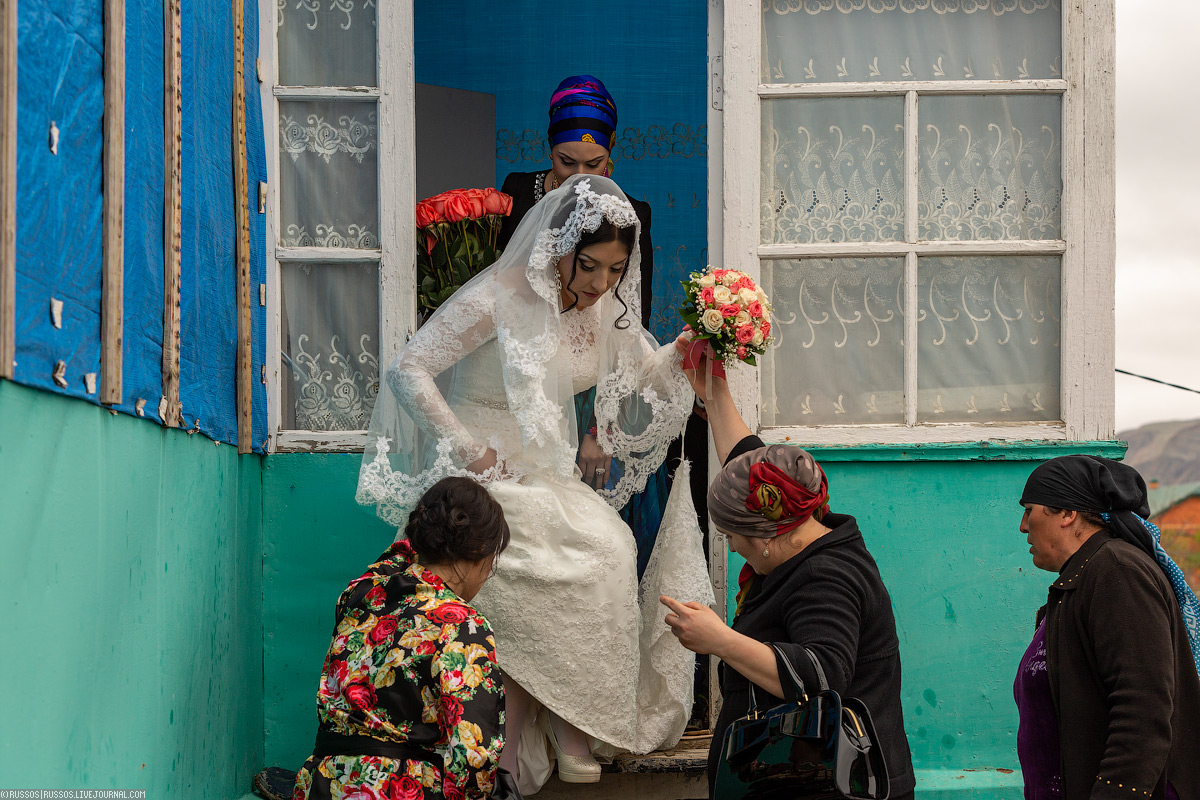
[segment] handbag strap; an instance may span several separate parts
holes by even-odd
[[[775,643],[766,642],[767,646],[777,655],[777,663],[783,662],[784,670],[794,689],[797,696],[806,701],[808,697],[803,681],[786,655]],[[749,681],[749,694],[748,715],[757,717],[758,709],[756,685],[753,681]],[[784,680],[782,673],[779,677],[782,688]],[[823,677],[818,664],[818,674]]]
[[[814,667],[818,678],[820,691],[829,691],[829,685],[822,667],[819,661],[813,652],[807,646],[803,649],[808,656]]]

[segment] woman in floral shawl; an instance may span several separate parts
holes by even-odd
[[[468,479],[450,476],[434,485],[419,501],[401,538],[343,592],[337,603],[337,621],[316,696],[319,726],[314,750],[296,776],[293,800],[471,800],[488,797],[494,788],[503,737],[504,696],[490,623],[469,604],[490,574],[495,558],[509,543],[509,530],[500,506],[483,487]]]

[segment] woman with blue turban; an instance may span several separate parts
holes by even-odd
[[[617,114],[615,101],[600,80],[590,75],[579,75],[566,78],[558,86],[550,99],[548,137],[550,145],[551,167],[545,171],[509,173],[501,190],[513,198],[511,215],[504,219],[498,238],[499,247],[505,247],[525,214],[543,197],[572,175],[581,173],[610,176],[613,169],[611,154],[616,142]],[[653,248],[650,235],[651,211],[649,204],[629,197],[641,223],[641,236],[638,244],[642,258],[641,311],[643,326],[649,330],[650,322]]]

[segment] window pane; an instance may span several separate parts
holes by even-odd
[[[868,259],[814,259],[762,262],[763,287],[771,298],[776,323],[772,331],[776,341],[763,360],[763,424],[771,426],[873,423],[904,423],[902,332],[903,328],[903,258],[876,258]]]
[[[379,248],[377,117],[375,101],[280,101],[280,245],[290,247],[313,246]]]
[[[374,0],[277,0],[277,30],[279,69],[278,83],[287,86],[375,86],[377,43],[376,8]]]
[[[376,263],[321,264],[284,263],[281,267],[282,330],[281,411],[283,429],[322,430],[366,430],[378,389],[378,346],[380,326],[378,290],[380,273]]]
[[[1061,163],[1061,98],[1057,96],[969,96],[965,97],[922,97],[918,105],[919,155],[918,191],[919,237],[924,240],[1061,239],[1062,168]]]
[[[863,99],[806,99],[762,102],[763,141],[761,239],[763,244],[786,243],[901,241],[904,235],[903,98],[891,97]]]
[[[925,258],[918,261],[919,322],[918,329],[918,421],[926,423],[959,421],[986,422],[1060,420],[1060,260],[1056,257],[974,257],[970,258]]]
[[[1059,0],[763,0],[761,79],[762,83],[1061,78],[1061,8]]]

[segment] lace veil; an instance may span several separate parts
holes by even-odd
[[[401,527],[420,496],[439,479],[452,475],[468,476],[484,483],[535,474],[546,478],[577,479],[576,460],[580,427],[573,400],[576,391],[594,384],[597,440],[613,460],[610,481],[600,493],[614,507],[621,508],[664,460],[669,442],[678,435],[693,401],[673,346],[660,347],[640,323],[640,252],[635,245],[622,281],[590,309],[561,312],[557,260],[574,250],[583,232],[596,230],[602,219],[641,230],[637,215],[616,182],[599,176],[572,176],[525,215],[500,259],[464,285],[418,330],[382,376],[387,389],[377,396],[356,497],[363,505],[374,505],[380,518]],[[481,474],[466,469],[491,447],[500,463]]]

